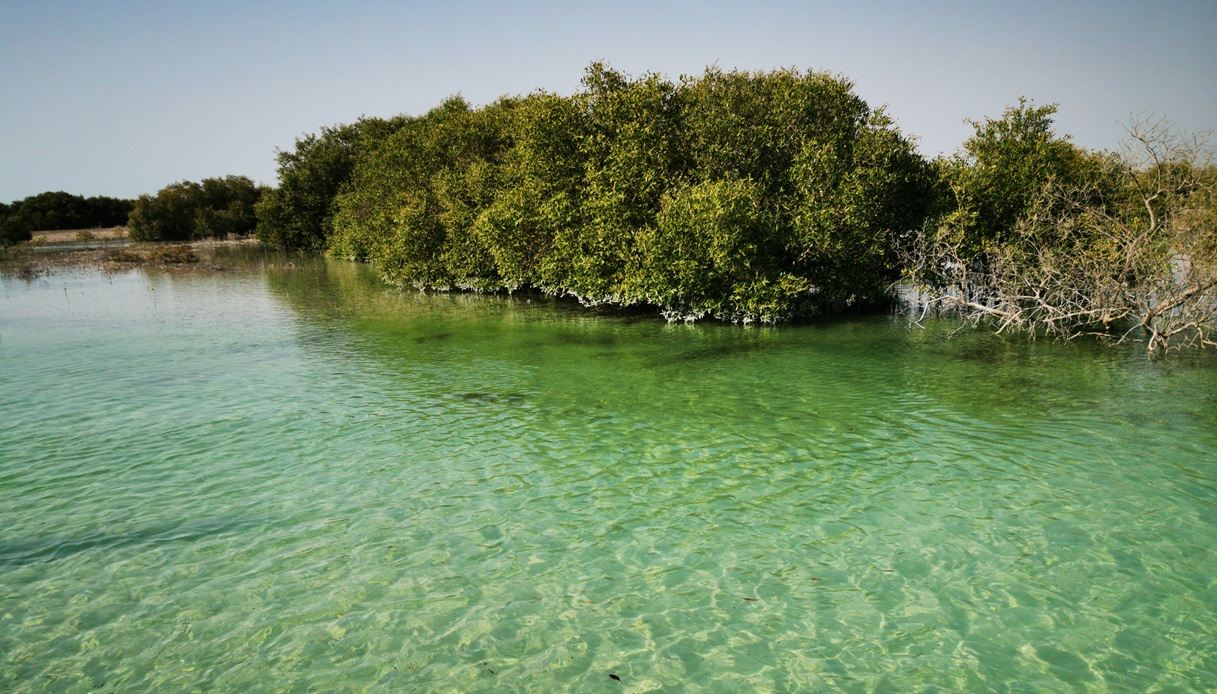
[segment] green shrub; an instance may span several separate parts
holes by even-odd
[[[647,302],[663,307],[671,317],[697,318],[707,314],[729,320],[772,321],[786,316],[766,313],[759,304],[752,304],[751,291],[768,279],[769,267],[766,256],[772,252],[772,224],[762,208],[760,186],[750,181],[721,180],[689,185],[669,191],[663,199],[656,225],[639,233],[639,260],[631,274],[636,293]]]
[[[257,222],[254,211],[263,190],[245,176],[229,176],[222,178],[209,178],[199,182],[184,181],[167,186],[154,195],[142,195],[136,202],[129,217],[129,235],[134,241],[183,241],[211,237],[222,238],[230,234],[247,235],[253,232]]]
[[[281,156],[281,181],[291,181],[300,168],[332,159],[311,152],[336,147],[345,166],[300,209],[332,210],[331,222],[312,225],[309,235],[336,256],[373,262],[384,279],[397,285],[494,291],[533,287],[550,294],[575,296],[585,303],[654,304],[670,316],[711,315],[730,320],[777,320],[884,297],[896,273],[893,249],[900,234],[921,226],[936,192],[934,171],[886,117],[869,109],[846,80],[823,73],[782,70],[762,74],[713,69],[675,83],[653,73],[634,79],[601,64],[589,66],[580,92],[568,97],[541,92],[475,109],[457,96],[420,117],[401,119],[391,133],[356,152],[334,130],[299,143],[296,154]],[[275,206],[264,201],[258,224],[277,224]]]
[[[585,126],[586,113],[575,100],[547,93],[537,93],[520,100],[512,111],[509,129],[510,146],[503,156],[496,196],[474,221],[473,230],[492,257],[497,274],[504,287],[511,290],[526,286],[546,287],[560,293],[564,267],[549,256],[555,240],[561,231],[579,228],[582,224],[580,201],[585,159],[579,148],[579,137]]]
[[[356,167],[349,188],[338,197],[330,252],[341,257],[375,262],[386,280],[399,285],[446,287],[455,285],[479,289],[492,289],[500,286],[490,253],[473,229],[475,220],[494,198],[498,188],[498,169],[506,144],[506,128],[515,101],[507,99],[475,111],[462,99],[455,96],[424,116],[407,121]]]
[[[278,186],[263,194],[256,208],[258,238],[264,243],[282,250],[323,251],[332,232],[338,194],[343,191],[360,159],[373,151],[389,136],[409,120],[404,118],[388,119],[364,118],[352,124],[324,129],[317,135],[307,135],[297,140],[293,151],[278,151]]]
[[[14,215],[0,218],[0,246],[4,246],[16,244],[24,241],[28,241],[32,239],[32,231],[30,225],[24,220]]]
[[[935,181],[932,169],[882,113],[873,113],[843,142],[808,140],[794,163],[792,172],[798,196],[792,216],[793,247],[799,250],[793,262],[797,272],[816,288],[819,304],[838,306],[885,301],[891,284],[899,275],[896,251],[900,235],[921,226],[934,203]]]

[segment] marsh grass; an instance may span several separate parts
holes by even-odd
[[[165,265],[177,265],[198,263],[199,259],[192,246],[182,244],[156,247],[149,249],[143,257],[149,262]]]

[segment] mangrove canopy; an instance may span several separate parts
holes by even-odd
[[[885,113],[861,100],[847,79],[824,72],[707,70],[675,81],[654,73],[631,77],[598,62],[587,69],[580,90],[569,96],[540,91],[476,107],[457,96],[418,116],[362,120],[303,137],[279,156],[279,187],[266,193],[257,207],[258,238],[284,250],[326,251],[334,256],[372,263],[385,281],[404,287],[507,292],[528,289],[596,304],[655,306],[668,318],[773,322],[855,307],[888,305],[898,282],[914,285],[925,306],[1033,334],[1146,337],[1154,350],[1176,344],[1214,344],[1217,294],[1214,170],[1206,148],[1162,127],[1132,128],[1128,152],[1087,151],[1053,131],[1054,108],[1022,100],[999,117],[973,123],[975,132],[957,154],[927,161]]]

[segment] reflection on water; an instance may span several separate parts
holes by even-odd
[[[1217,541],[1217,362],[1201,355],[1152,364],[1139,352],[1014,341],[976,333],[944,341],[945,328],[911,332],[886,317],[784,328],[665,324],[640,315],[594,314],[546,298],[407,293],[385,288],[359,265],[220,250],[221,273],[61,273],[27,282],[5,277],[0,291],[0,591],[0,686],[6,690],[336,688],[495,690],[1063,689],[1071,685],[1132,690],[1217,687],[1217,601],[1209,556]]]

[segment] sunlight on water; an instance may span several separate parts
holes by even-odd
[[[1208,689],[1217,685],[1217,360],[1192,356],[1152,364],[1140,353],[962,335],[948,342],[942,329],[911,331],[886,318],[772,329],[664,324],[647,316],[595,315],[540,300],[397,292],[380,286],[363,267],[334,262],[262,263],[256,258],[215,274],[63,272],[31,281],[4,277],[0,298],[0,691],[311,689],[613,691],[925,690]]]

